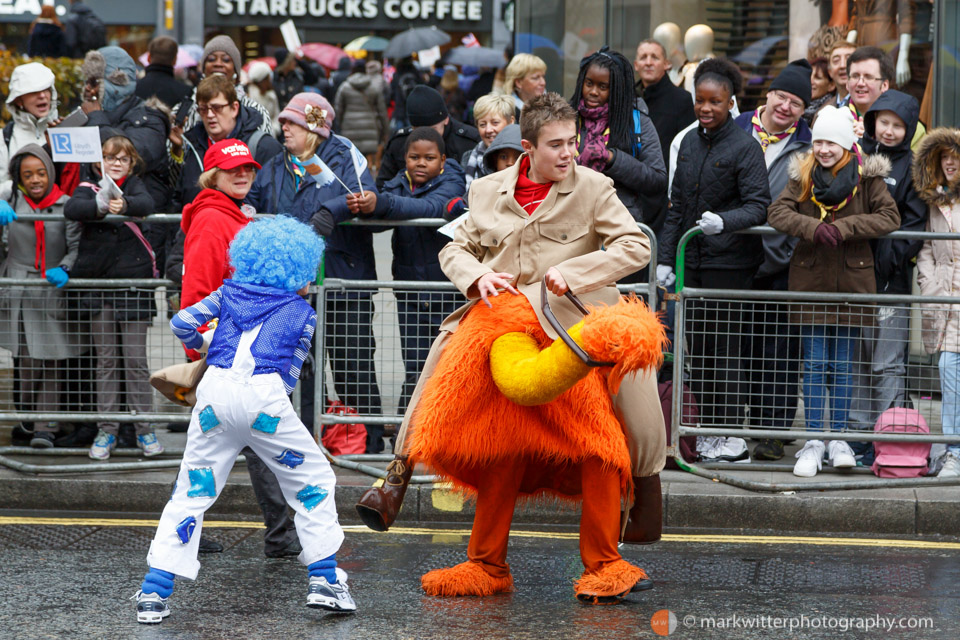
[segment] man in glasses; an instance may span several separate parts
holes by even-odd
[[[888,56],[878,47],[867,46],[859,48],[852,53],[847,61],[847,87],[850,97],[849,106],[855,118],[855,131],[858,137],[862,137],[864,133],[863,117],[878,98],[888,90],[895,87],[894,68]],[[911,143],[913,149],[927,133],[924,124],[919,122]]]

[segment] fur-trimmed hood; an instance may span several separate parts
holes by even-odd
[[[945,178],[940,166],[942,151],[948,150],[960,157],[960,130],[952,128],[942,127],[930,131],[921,141],[915,151],[912,170],[914,188],[921,199],[929,205],[943,206],[960,199],[960,175],[951,184],[945,184]]]
[[[892,164],[884,155],[879,154],[865,155],[863,161],[863,179],[877,177],[884,178],[888,176],[892,170]],[[789,171],[789,176],[791,180],[799,181],[801,177],[801,167],[813,151],[802,154],[795,154],[790,162]]]

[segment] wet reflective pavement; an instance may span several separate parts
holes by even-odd
[[[631,595],[621,606],[585,606],[573,599],[572,582],[581,572],[575,531],[568,528],[548,532],[523,529],[511,538],[510,560],[516,585],[515,593],[486,598],[429,598],[419,588],[419,577],[426,571],[464,560],[467,530],[402,529],[382,535],[351,527],[338,559],[348,574],[359,611],[353,616],[326,614],[306,608],[307,572],[295,559],[269,560],[262,555],[262,531],[244,523],[206,529],[209,536],[225,545],[225,553],[201,556],[202,568],[196,583],[179,579],[171,602],[172,614],[159,626],[137,625],[132,596],[146,568],[144,560],[154,529],[144,522],[67,521],[66,527],[0,517],[0,638],[342,638],[478,640],[487,638],[574,639],[658,638],[650,623],[657,611],[670,610],[677,621],[670,638],[947,638],[960,634],[960,545],[929,544],[927,548],[840,544],[785,544],[784,539],[678,536],[650,547],[624,547],[624,557],[643,566],[657,584],[654,590]],[[668,625],[669,616],[662,612],[656,619]]]

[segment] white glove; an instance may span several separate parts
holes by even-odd
[[[212,325],[210,329],[201,335],[203,342],[201,346],[196,350],[200,353],[206,354],[207,353],[212,342],[213,337],[216,329],[216,325]]]
[[[672,285],[676,280],[676,276],[672,267],[668,265],[657,265],[656,270],[656,274],[658,282],[661,286],[668,287]]]
[[[109,194],[106,190],[102,189],[96,193],[96,199],[97,209],[100,214],[107,214],[109,211]]]
[[[723,220],[720,216],[710,211],[705,211],[697,222],[698,225],[705,235],[715,235],[721,233],[724,225]]]

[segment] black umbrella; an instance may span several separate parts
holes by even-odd
[[[496,68],[500,68],[506,65],[506,60],[502,51],[486,47],[465,47],[461,46],[453,49],[447,54],[446,62],[457,65],[466,66]]]
[[[392,38],[383,53],[384,57],[394,60],[407,57],[415,52],[448,43],[451,39],[448,34],[433,27],[428,28],[412,28],[398,34]]]

